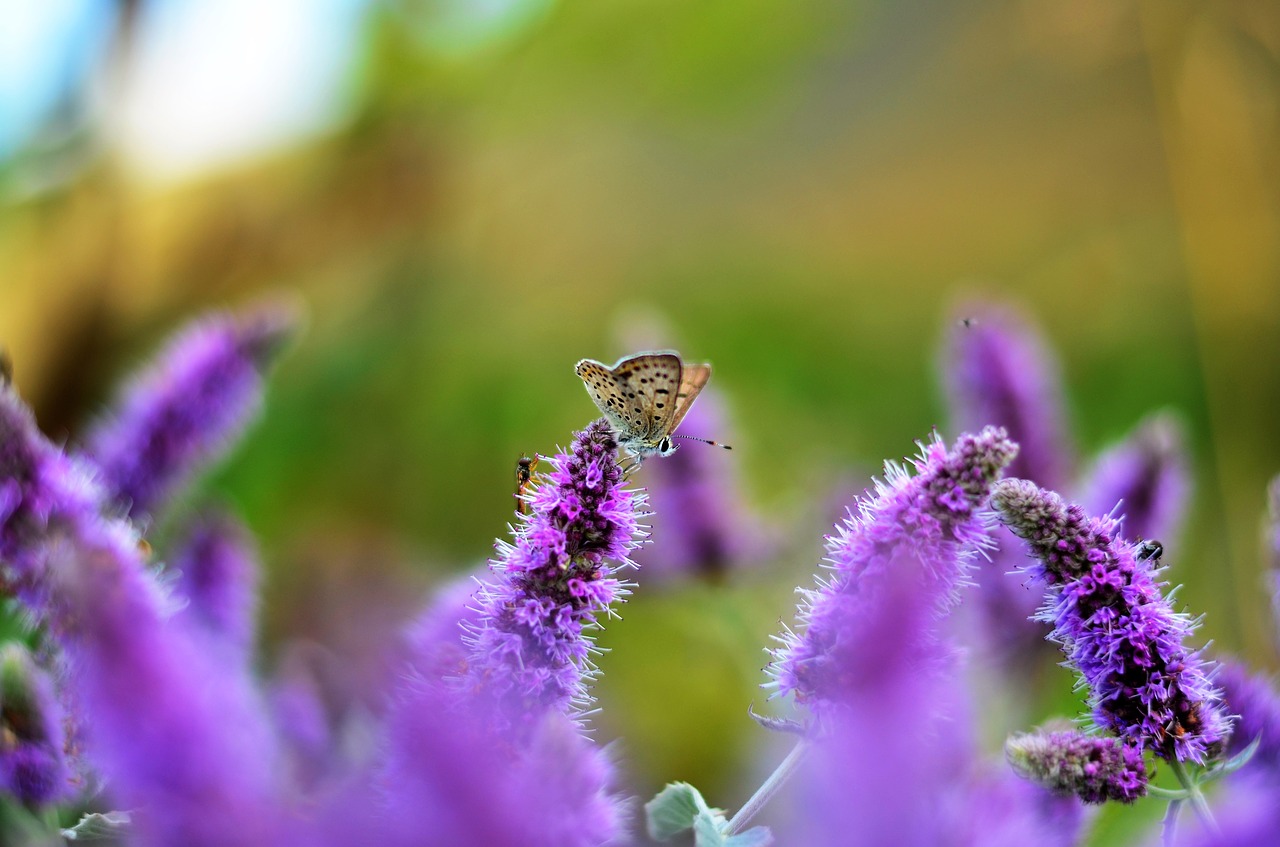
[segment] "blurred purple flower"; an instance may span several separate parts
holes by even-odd
[[[123,522],[72,520],[57,527],[49,549],[50,621],[67,667],[66,685],[81,721],[88,757],[104,776],[108,793],[119,807],[135,810],[140,843],[160,845],[265,845],[282,843],[275,740],[245,670],[229,668],[173,617],[163,596],[138,557],[136,537]]]
[[[1239,717],[1227,749],[1228,755],[1234,755],[1245,749],[1256,739],[1260,739],[1259,746],[1250,762],[1240,771],[1241,775],[1261,776],[1280,785],[1280,694],[1271,680],[1252,672],[1238,661],[1228,660],[1220,665],[1219,673],[1215,680],[1222,689],[1224,704],[1228,712]]]
[[[634,559],[647,575],[646,580],[699,577],[716,581],[748,561],[759,560],[766,545],[759,523],[748,514],[734,470],[735,466],[723,452],[691,443],[662,461],[645,463],[642,471],[652,513],[652,542],[636,552]],[[713,388],[702,392],[681,425],[681,432],[726,440],[729,427]]]
[[[1081,844],[1087,810],[1077,798],[1062,796],[1020,779],[1001,767],[992,773],[974,772],[952,787],[951,796],[952,843],[969,847],[1076,847]]]
[[[615,568],[633,565],[628,556],[638,545],[638,510],[644,505],[644,495],[625,489],[622,471],[616,459],[617,441],[607,422],[601,418],[576,435],[569,452],[548,459],[553,469],[539,479],[530,499],[530,514],[521,515],[513,543],[497,542],[498,557],[491,562],[493,581],[482,586],[475,600],[482,616],[465,637],[472,655],[460,684],[462,690],[477,695],[477,703],[495,706],[493,718],[499,731],[512,720],[517,737],[542,721],[543,713],[584,709],[589,703],[588,682],[594,675],[590,631],[598,627],[602,616],[612,614],[612,605],[629,592],[628,584],[612,576]]]
[[[882,603],[879,587],[890,573],[907,572],[916,580],[916,601],[941,616],[957,601],[957,589],[966,582],[974,554],[988,546],[986,500],[994,482],[1018,450],[1001,429],[989,427],[977,435],[963,434],[949,453],[940,439],[929,443],[913,463],[917,476],[894,463],[887,463],[884,482],[877,481],[874,497],[858,499],[858,514],[851,514],[828,540],[828,578],[820,578],[818,589],[804,591],[798,615],[803,630],[798,634],[789,630],[781,637],[782,647],[773,651],[769,671],[779,695],[790,694],[810,708],[820,720],[847,702],[851,688],[867,685],[876,669],[862,667],[858,645],[868,637],[864,632],[870,619],[867,609]],[[934,645],[927,640],[919,644],[903,641],[902,660],[927,669]]]
[[[859,609],[862,636],[848,645],[845,653],[860,674],[851,680],[844,706],[828,724],[829,732],[814,742],[793,795],[799,807],[789,830],[780,834],[779,844],[856,844],[872,847],[930,847],[941,844],[980,847],[1069,846],[1078,843],[1084,809],[1077,800],[1060,798],[1008,775],[987,773],[976,763],[965,717],[965,696],[951,667],[935,675],[919,673],[920,651],[907,645],[927,645],[932,654],[925,663],[946,669],[952,654],[949,644],[931,637],[938,624],[936,610],[919,598],[920,562],[906,561],[884,574],[876,602]]]
[[[373,798],[351,842],[340,828],[328,844],[371,843],[382,845],[472,845],[484,847],[595,847],[615,839],[621,832],[622,809],[607,789],[614,771],[606,754],[580,735],[569,716],[546,711],[530,729],[526,745],[519,752],[493,733],[484,715],[459,709],[448,692],[433,684],[404,686],[390,713],[385,743],[386,759],[381,781],[383,799]],[[351,807],[344,803],[337,810],[345,822]]]
[[[997,484],[991,502],[1007,526],[1023,539],[1039,563],[1028,569],[1048,586],[1047,600],[1038,618],[1054,626],[1052,635],[1089,687],[1093,718],[1099,726],[1140,743],[1162,757],[1203,763],[1218,753],[1229,735],[1229,723],[1198,653],[1187,651],[1183,644],[1195,628],[1185,615],[1174,612],[1155,578],[1150,561],[1136,560],[1133,549],[1116,538],[1116,522],[1110,518],[1089,518],[1079,506],[1068,506],[1059,495],[1025,480],[1007,479]]]
[[[87,438],[85,452],[97,463],[111,499],[123,505],[135,520],[160,511],[168,499],[230,446],[262,402],[262,374],[290,335],[296,322],[293,313],[272,306],[239,318],[222,314],[197,321],[177,335],[149,369],[137,377],[120,396],[115,414],[99,423]]]
[[[1076,796],[1085,803],[1100,804],[1109,800],[1131,803],[1146,794],[1147,778],[1141,746],[1122,739],[1092,735],[1076,730],[1059,730],[1018,734],[1009,738],[1005,746],[1006,757],[1013,770],[1023,778],[1060,794]]]
[[[0,790],[27,805],[36,806],[65,799],[72,793],[71,774],[64,752],[63,711],[54,694],[51,679],[34,661],[25,647],[15,642],[0,647]]]
[[[945,842],[949,822],[936,801],[953,776],[958,763],[942,759],[956,748],[948,742],[948,722],[961,694],[950,671],[948,646],[935,639],[936,609],[918,596],[928,564],[905,553],[879,573],[866,572],[879,582],[874,596],[867,592],[855,610],[852,602],[838,611],[855,615],[845,627],[850,637],[841,640],[838,658],[843,673],[840,709],[829,708],[820,742],[815,741],[798,775],[795,794],[800,804],[793,830],[780,833],[779,844],[846,844],[850,833],[857,833],[859,844],[931,847]],[[822,600],[831,612],[840,593]],[[776,661],[790,661],[795,650]],[[921,673],[921,663],[936,671]],[[895,469],[889,478],[904,479]],[[863,501],[864,515],[871,505]]]
[[[1168,542],[1170,536],[1176,534],[1189,494],[1189,473],[1183,429],[1179,420],[1169,413],[1157,413],[1142,421],[1126,439],[1097,458],[1085,484],[1081,504],[1087,514],[1117,514],[1117,536],[1132,540],[1163,539]]]
[[[101,493],[94,483],[87,467],[70,460],[41,435],[30,411],[8,383],[0,386],[0,560],[7,568],[10,587],[21,593],[40,590],[42,584],[44,543],[51,517],[58,511],[77,510],[87,515],[97,514]],[[39,598],[27,595],[28,603],[39,605]]]
[[[475,630],[481,623],[481,611],[476,607],[475,597],[481,589],[481,581],[474,575],[468,574],[448,582],[438,589],[426,608],[406,631],[404,663],[417,675],[434,684],[464,676],[471,656],[471,650],[464,641],[464,633]]]
[[[275,779],[275,744],[246,673],[216,660],[172,612],[171,604],[140,559],[138,538],[127,522],[100,518],[92,491],[75,485],[56,492],[53,485],[39,493],[44,504],[42,526],[26,525],[17,559],[41,564],[27,572],[33,589],[21,597],[45,626],[61,654],[63,686],[78,719],[88,760],[98,769],[115,804],[136,811],[137,843],[152,845],[274,845],[283,841]],[[6,455],[0,487],[19,480],[32,485],[75,478],[75,464],[42,438],[21,403],[5,389],[0,409],[0,440]]]
[[[1066,430],[1058,363],[1039,332],[1026,317],[1012,307],[975,304],[956,310],[967,317],[952,323],[941,364],[947,386],[953,426],[962,431],[975,431],[987,425],[1004,427],[1011,439],[1019,444],[1019,452],[1008,468],[1009,476],[1030,479],[1052,489],[1068,482],[1073,461]]]
[[[227,645],[235,656],[247,657],[252,646],[256,613],[258,566],[249,531],[230,514],[210,511],[199,515],[190,523],[169,564],[177,577],[172,589],[188,603],[182,614],[210,634],[216,643]]]
[[[1007,470],[1008,476],[1032,479],[1054,489],[1065,484],[1072,472],[1073,459],[1067,435],[1058,362],[1040,332],[1019,310],[1005,305],[967,304],[957,309],[944,345],[940,367],[947,390],[951,425],[961,431],[974,431],[985,425],[1004,426],[1011,440],[1019,445],[1019,453]],[[1029,590],[1019,569],[1026,563],[1015,538],[1002,526],[994,532],[997,546],[990,564],[978,568],[973,578],[978,586],[975,598],[988,647],[1019,675],[1048,655],[1041,629],[1031,619],[1040,603],[1039,593]]]

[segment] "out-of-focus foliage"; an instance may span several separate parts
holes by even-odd
[[[154,170],[121,124],[146,63],[133,62],[160,15],[211,0],[124,0],[95,12],[96,67],[67,81],[59,105],[0,165],[0,339],[47,432],[74,439],[105,401],[113,380],[137,363],[182,316],[280,289],[298,292],[311,314],[308,332],[275,373],[265,416],[232,461],[204,486],[233,502],[261,538],[266,565],[264,650],[301,636],[355,656],[371,628],[389,631],[410,617],[419,592],[484,558],[509,519],[514,463],[522,453],[549,452],[595,414],[571,368],[584,355],[611,361],[633,316],[660,312],[689,358],[710,360],[740,441],[718,459],[738,463],[747,499],[789,530],[773,561],[722,587],[639,592],[602,637],[601,737],[619,736],[642,793],[675,778],[695,781],[715,804],[733,807],[757,765],[759,730],[747,720],[767,636],[815,567],[837,489],[847,502],[884,457],[903,455],[943,417],[935,360],[951,304],[964,295],[1020,299],[1062,355],[1073,429],[1086,455],[1117,439],[1150,409],[1171,406],[1187,418],[1197,484],[1188,528],[1165,558],[1190,610],[1206,612],[1205,637],[1274,668],[1257,533],[1267,480],[1280,466],[1280,6],[1266,3],[1012,0],[873,2],[509,0],[484,4],[447,0],[346,4],[339,74],[320,125],[260,153],[174,178]],[[1037,712],[1073,711],[1068,676],[1048,674]],[[1106,817],[1097,843],[1123,843]],[[238,56],[214,55],[233,75]]]

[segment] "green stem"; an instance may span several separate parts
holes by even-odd
[[[809,744],[806,739],[801,739],[778,766],[733,817],[729,822],[725,831],[725,835],[733,835],[742,831],[762,808],[786,783],[799,765],[807,752]]]
[[[1220,830],[1213,815],[1199,786],[1190,776],[1184,764],[1172,756],[1169,760],[1170,768],[1181,785],[1187,791],[1188,801],[1195,812],[1207,829],[1215,835],[1220,834]]]

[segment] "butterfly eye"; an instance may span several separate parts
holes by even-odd
[[[676,450],[678,446],[674,444],[669,436],[665,437],[659,442],[658,447],[659,453],[664,456],[668,455]]]

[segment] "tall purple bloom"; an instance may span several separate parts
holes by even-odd
[[[1008,467],[1008,475],[1033,480],[1051,489],[1065,484],[1070,479],[1072,460],[1065,424],[1059,366],[1039,332],[1027,318],[1011,307],[975,304],[958,310],[966,319],[953,322],[945,345],[942,366],[948,392],[953,426],[967,432],[989,425],[1002,426],[1019,446],[1019,454]]]
[[[100,467],[102,480],[112,499],[124,505],[135,519],[159,511],[165,502],[207,465],[217,459],[238,436],[261,403],[263,373],[290,334],[296,321],[288,311],[267,307],[240,319],[225,314],[198,321],[176,336],[150,369],[142,374],[122,393],[115,415],[101,422],[87,439],[86,452]]]
[[[1227,749],[1229,756],[1238,753],[1256,740],[1260,743],[1253,757],[1239,775],[1258,775],[1280,786],[1280,694],[1273,681],[1252,672],[1238,661],[1224,661],[1216,680],[1222,690],[1226,710],[1239,717]]]
[[[235,655],[246,656],[252,645],[256,607],[257,561],[247,529],[228,513],[207,512],[196,516],[188,528],[168,566],[176,573],[175,592],[188,603],[182,614],[213,637],[216,642],[227,645]]]
[[[0,790],[28,805],[40,805],[65,798],[72,791],[71,775],[64,752],[63,712],[53,692],[52,680],[37,666],[25,647],[11,642],[0,649]]]
[[[1073,460],[1067,433],[1058,363],[1038,329],[1014,307],[998,305],[967,304],[955,311],[965,319],[952,321],[941,359],[941,370],[947,390],[951,424],[961,431],[974,431],[985,425],[1003,426],[1020,451],[1007,470],[1009,476],[1032,479],[1050,488],[1061,487],[1071,477]],[[975,580],[978,586],[975,599],[989,648],[1021,673],[1047,656],[1040,628],[1031,619],[1039,603],[1038,593],[1028,590],[1019,571],[1025,562],[1014,537],[1002,527],[995,532],[997,547],[990,564],[977,569]]]
[[[1109,514],[1117,508],[1118,534],[1131,540],[1148,539],[1168,539],[1176,531],[1188,498],[1189,476],[1184,434],[1179,419],[1168,413],[1157,413],[1144,420],[1124,441],[1102,454],[1095,462],[1080,501],[1087,514]]]
[[[69,460],[40,434],[33,417],[12,386],[0,383],[0,563],[6,566],[7,578],[19,592],[38,591],[42,585],[44,564],[43,547],[50,521],[56,511],[74,508],[96,515],[100,494],[85,466]],[[29,602],[39,602],[36,598],[28,596]]]
[[[1066,847],[1077,844],[1083,817],[1080,803],[1051,796],[1047,791],[985,768],[976,760],[963,715],[965,694],[953,672],[920,673],[921,647],[931,654],[924,663],[945,667],[950,657],[948,645],[931,637],[938,624],[935,609],[919,597],[919,578],[908,561],[884,574],[876,601],[858,610],[862,636],[844,648],[859,674],[820,741],[814,742],[793,795],[796,821],[778,840],[783,844],[854,844],[929,847],[940,844],[979,847],[1022,847],[1027,844]]]
[[[450,693],[433,684],[409,684],[401,688],[398,702],[390,710],[385,741],[386,759],[379,784],[381,796],[347,798],[333,809],[332,820],[325,822],[325,844],[340,845],[363,843],[402,847],[596,847],[616,839],[621,831],[621,810],[607,786],[614,776],[607,754],[579,734],[570,717],[549,711],[530,727],[526,746],[518,751],[494,734],[485,715],[455,708]]]
[[[740,484],[733,476],[733,465],[722,452],[691,444],[660,462],[646,462],[642,471],[653,514],[653,542],[637,552],[634,558],[650,579],[701,577],[713,580],[721,578],[748,560],[760,558],[764,539],[758,523],[751,520],[743,502]],[[713,389],[705,389],[682,423],[680,431],[723,439],[727,437],[725,418]]]
[[[1073,729],[1017,734],[1007,740],[1005,748],[1007,761],[1020,776],[1060,794],[1076,796],[1085,803],[1100,804],[1109,800],[1131,803],[1146,794],[1147,778],[1141,746],[1118,738],[1092,735]]]
[[[638,546],[638,511],[644,504],[643,495],[624,488],[623,472],[616,459],[617,441],[607,422],[601,418],[576,435],[569,452],[548,459],[553,470],[540,479],[532,495],[530,513],[522,516],[513,543],[497,542],[498,556],[491,563],[493,582],[483,587],[475,600],[482,616],[466,638],[472,654],[460,687],[478,696],[478,702],[498,704],[494,716],[500,724],[516,719],[516,735],[522,735],[546,713],[584,708],[590,701],[587,684],[596,671],[590,657],[593,647],[590,633],[629,590],[628,584],[613,576],[615,568],[632,565],[628,554]]]
[[[1038,563],[1029,570],[1047,585],[1047,598],[1039,619],[1053,625],[1052,636],[1088,684],[1094,722],[1120,736],[1140,743],[1161,757],[1203,763],[1221,750],[1229,733],[1229,723],[1199,655],[1183,646],[1195,627],[1185,615],[1174,612],[1155,577],[1149,560],[1137,560],[1133,549],[1116,538],[1116,522],[1110,518],[1089,518],[1079,506],[1065,504],[1061,497],[1028,481],[1009,479],[997,485],[991,502],[1007,526],[1024,540]]]
[[[792,694],[822,719],[848,698],[850,688],[866,684],[868,669],[859,668],[857,645],[863,640],[867,609],[881,602],[880,588],[889,573],[906,572],[916,580],[916,601],[940,615],[954,604],[958,588],[965,582],[975,553],[989,544],[984,506],[993,484],[1018,450],[1001,429],[988,427],[978,435],[962,434],[950,451],[936,438],[914,462],[915,477],[894,463],[887,463],[885,481],[877,481],[874,496],[860,499],[854,513],[828,539],[827,567],[833,572],[814,590],[805,591],[799,614],[801,633],[786,632],[769,668],[779,695]],[[915,652],[926,666],[931,646],[903,644],[905,661]]]
[[[283,842],[275,789],[275,745],[247,676],[214,659],[171,612],[171,604],[140,559],[138,539],[128,523],[100,518],[98,500],[82,487],[41,485],[77,477],[75,465],[41,437],[19,401],[5,389],[0,409],[0,438],[7,456],[0,487],[18,481],[25,498],[42,504],[43,521],[20,524],[18,560],[40,564],[25,573],[30,589],[21,595],[60,649],[64,688],[77,713],[88,759],[101,773],[114,803],[136,811],[138,843],[150,845],[271,845]]]

